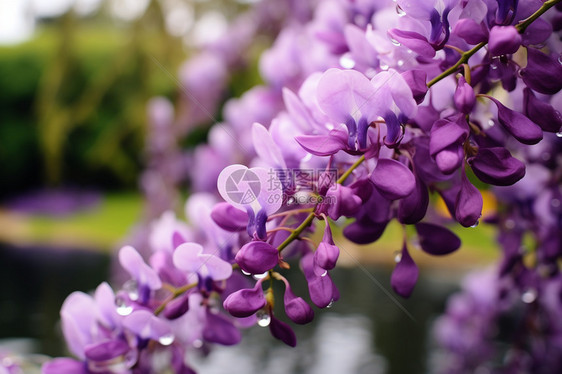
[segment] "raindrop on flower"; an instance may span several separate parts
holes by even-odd
[[[398,66],[401,67],[404,65],[404,61],[402,60],[398,60],[397,63]]]
[[[268,272],[265,272],[261,274],[257,274],[253,275],[253,278],[257,280],[265,278],[268,274]]]
[[[288,199],[287,204],[288,205],[294,204],[296,200],[292,197]]]
[[[495,121],[493,119],[489,119],[488,121],[488,125],[489,127],[493,127],[495,125]]]
[[[132,305],[128,305],[126,301],[123,297],[119,296],[115,298],[115,303],[117,307],[117,313],[122,316],[126,316],[132,313],[133,309]]]
[[[381,64],[380,67],[380,69],[385,71],[389,69],[389,65],[383,64]]]
[[[270,315],[266,312],[262,310],[261,310],[256,313],[257,321],[258,325],[262,327],[266,327],[270,325],[271,319]]]
[[[241,270],[243,274],[248,276],[252,274],[251,273],[244,271],[246,270]]]
[[[175,338],[173,334],[171,333],[169,334],[164,335],[158,339],[159,343],[165,346],[171,345],[174,341]]]
[[[476,228],[479,224],[479,220],[477,220],[474,224],[469,227],[473,228]]]
[[[195,348],[201,348],[203,345],[203,341],[199,339],[197,339],[192,342],[194,343],[192,343]]]
[[[560,131],[556,133],[556,135],[558,138],[562,138],[562,131]]]
[[[559,54],[558,61],[561,65],[562,63],[562,53],[560,56]]]
[[[400,5],[396,5],[396,11],[399,16],[402,17],[406,15],[406,13]]]
[[[122,288],[127,294],[131,301],[137,301],[139,298],[138,284],[135,280],[131,279],[124,283],[124,284]]]
[[[392,38],[390,39],[392,43],[393,44],[396,46],[400,46],[401,45],[400,42]]]
[[[327,308],[331,308],[333,306],[334,300],[332,299],[326,307]]]
[[[355,62],[349,53],[344,53],[340,58],[339,62],[342,67],[346,69],[352,69],[355,65],[356,64]]]
[[[521,298],[523,302],[528,304],[533,302],[536,300],[537,296],[537,292],[533,289],[529,289],[522,294]]]
[[[328,271],[326,270],[319,276],[324,277],[328,274]]]
[[[394,260],[397,264],[398,263],[401,261],[402,257],[402,252],[400,251],[395,251],[394,256]]]

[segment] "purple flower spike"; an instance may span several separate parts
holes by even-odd
[[[285,282],[286,286],[284,297],[284,303],[285,311],[288,317],[294,322],[298,324],[306,324],[310,322],[314,319],[314,312],[305,300],[300,297],[295,296],[292,291],[290,287],[288,282]]]
[[[562,66],[557,60],[557,59],[545,54],[538,50],[533,48],[527,48],[527,66],[519,72],[525,84],[530,88],[538,92],[549,95],[555,94],[562,89]]]
[[[512,110],[506,107],[493,97],[487,96],[490,99],[495,103],[498,109],[498,120],[507,131],[521,143],[530,145],[538,143],[543,137],[543,133],[541,128],[524,115],[518,112]]]
[[[428,88],[426,83],[427,79],[427,75],[426,71],[413,69],[405,72],[401,73],[402,77],[408,85],[412,91],[413,97],[417,104],[420,104],[424,101]]]
[[[421,248],[427,253],[434,255],[445,255],[453,252],[459,248],[461,244],[460,239],[451,231],[444,227],[429,223],[419,223],[415,225],[418,235]]]
[[[544,131],[556,133],[557,132],[562,131],[562,114],[551,105],[536,98],[533,92],[528,88],[524,88],[524,99],[525,113],[532,121],[540,126]]]
[[[85,347],[85,353],[86,357],[90,360],[99,362],[108,361],[124,355],[130,350],[129,346],[125,341],[119,340],[109,340],[103,342],[89,345]]]
[[[525,175],[525,165],[520,161],[512,156],[508,150],[502,147],[495,147],[491,148],[480,148],[476,156],[468,159],[468,163],[470,164],[475,175],[482,181],[493,185],[502,186],[512,185],[519,180]]]
[[[250,316],[266,305],[266,302],[260,281],[258,281],[253,289],[242,289],[232,293],[226,298],[223,304],[224,308],[234,317],[242,318]]]
[[[296,337],[291,327],[287,324],[283,322],[272,316],[271,317],[271,321],[269,327],[271,333],[273,337],[282,341],[286,344],[292,347],[296,347],[297,343]]]
[[[465,18],[457,21],[454,27],[452,32],[464,40],[469,44],[475,45],[488,40],[488,29],[481,24],[477,24],[473,19],[469,18]]]
[[[379,192],[388,199],[395,200],[406,197],[414,191],[415,185],[415,178],[412,172],[403,164],[395,160],[383,158],[378,160],[378,162],[372,174],[371,179]]]
[[[490,53],[494,56],[498,56],[515,53],[521,45],[522,41],[522,37],[514,26],[495,26],[490,30],[488,46]]]
[[[323,238],[317,249],[314,254],[314,264],[325,270],[330,270],[334,268],[336,264],[337,260],[339,256],[339,248],[334,244],[330,227],[329,223],[326,220],[326,226]]]
[[[166,339],[170,338],[169,343],[166,341],[167,345],[173,343],[173,334],[170,325],[163,320],[154,315],[153,313],[147,310],[136,310],[125,318],[123,321],[123,326],[143,339],[150,339],[158,341],[162,339]]]
[[[232,232],[243,231],[246,227],[248,223],[248,214],[241,210],[236,208],[230,204],[226,202],[222,202],[217,204],[216,204],[211,212],[211,217],[216,224],[224,230]]]
[[[342,216],[350,217],[355,215],[361,206],[361,200],[350,187],[344,186],[337,184],[328,190],[326,196],[327,212],[328,216],[334,220],[336,220]]]
[[[435,56],[435,51],[434,49],[425,37],[418,33],[412,31],[408,31],[397,29],[392,29],[388,31],[388,35],[393,39],[407,47],[418,54],[423,57],[432,58]]]
[[[458,193],[455,205],[455,219],[465,227],[470,227],[478,224],[478,220],[480,219],[482,211],[483,203],[482,195],[478,189],[472,185],[464,173],[463,172],[460,191]]]
[[[239,265],[242,270],[252,274],[261,274],[271,269],[276,266],[279,260],[279,254],[276,248],[265,242],[257,241],[253,241],[246,244],[240,249],[235,258],[235,260]]]
[[[401,223],[408,224],[413,224],[419,222],[425,216],[429,202],[429,195],[427,187],[419,177],[416,177],[416,186],[413,193],[401,200],[400,201],[398,212],[398,218]]]
[[[42,366],[41,371],[42,374],[88,374],[85,363],[83,362],[68,358],[56,358],[52,360],[47,362]]]
[[[222,315],[213,313],[207,310],[206,315],[206,322],[203,334],[203,338],[208,342],[215,343],[227,346],[238,344],[241,340],[241,332],[235,327],[231,321]]]
[[[456,90],[454,96],[454,102],[456,106],[459,111],[465,114],[469,114],[472,110],[475,104],[476,100],[475,94],[473,88],[465,80],[464,76],[460,76]]]
[[[419,270],[409,253],[407,249],[406,243],[404,243],[400,259],[391,275],[391,286],[396,293],[405,298],[409,298],[418,279],[419,274]]]

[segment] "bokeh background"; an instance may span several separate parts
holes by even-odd
[[[112,254],[129,239],[136,226],[150,215],[142,190],[142,173],[149,163],[147,145],[150,134],[147,116],[148,102],[156,96],[168,98],[180,114],[190,99],[181,80],[181,69],[191,55],[226,32],[228,22],[251,5],[252,1],[213,0],[0,0],[0,354],[22,355],[39,363],[42,355],[66,354],[58,324],[58,312],[65,297],[74,290],[91,291],[102,281],[113,278]],[[431,333],[434,320],[444,311],[447,297],[459,289],[462,276],[472,269],[487,267],[498,255],[492,229],[483,223],[476,228],[457,230],[464,247],[452,255],[433,259],[416,250],[412,255],[420,266],[422,276],[410,301],[400,299],[390,291],[389,279],[401,238],[400,228],[391,225],[382,239],[372,246],[356,246],[340,238],[342,250],[341,266],[333,273],[343,298],[310,325],[297,331],[301,346],[297,351],[282,347],[259,328],[252,329],[241,347],[220,349],[197,361],[202,373],[227,373],[233,362],[245,373],[263,372],[342,373],[432,373],[441,354]],[[276,32],[274,24],[243,50],[245,63],[232,72],[221,101],[239,95],[260,81],[257,64],[259,53],[270,45]],[[205,139],[214,119],[220,120],[220,111],[214,111],[211,117],[183,130],[179,149],[187,154]],[[178,215],[183,216],[182,199],[191,192],[188,179],[178,182],[180,195],[175,207]],[[484,216],[494,211],[494,200],[484,192],[486,202]],[[446,209],[434,200],[437,210],[446,215]]]

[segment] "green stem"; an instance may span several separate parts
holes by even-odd
[[[468,62],[468,61],[473,55],[487,44],[487,42],[481,42],[468,51],[461,53],[461,56],[457,62],[452,66],[427,83],[427,87],[429,88],[446,77],[456,72],[459,67],[463,64]],[[537,19],[549,9],[558,3],[562,0],[548,0],[534,13],[526,19],[522,21],[515,26],[519,33],[524,33],[527,27],[533,22]]]

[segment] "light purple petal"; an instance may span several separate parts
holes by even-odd
[[[416,32],[397,29],[392,29],[388,31],[390,37],[415,52],[419,55],[423,57],[431,58],[435,56],[435,50],[428,41],[426,37],[423,36]]]
[[[317,156],[327,156],[332,155],[347,147],[347,134],[343,131],[331,131],[329,135],[302,135],[295,138],[298,143],[307,151]]]
[[[136,310],[124,318],[123,322],[123,326],[143,339],[150,339],[158,341],[160,338],[173,336],[172,330],[169,324],[156,316],[152,312],[145,310]]]
[[[403,164],[395,160],[389,159],[379,159],[377,165],[372,174],[371,179],[378,190],[383,196],[391,200],[394,200],[406,197],[414,191],[415,185],[415,178],[411,171]]]
[[[140,285],[144,285],[153,290],[161,288],[162,284],[160,279],[156,271],[146,264],[138,252],[132,246],[124,246],[119,253],[119,260],[121,264]]]
[[[42,374],[88,374],[86,370],[85,363],[83,362],[68,358],[56,358],[52,360],[47,362],[42,366],[41,371]]]

